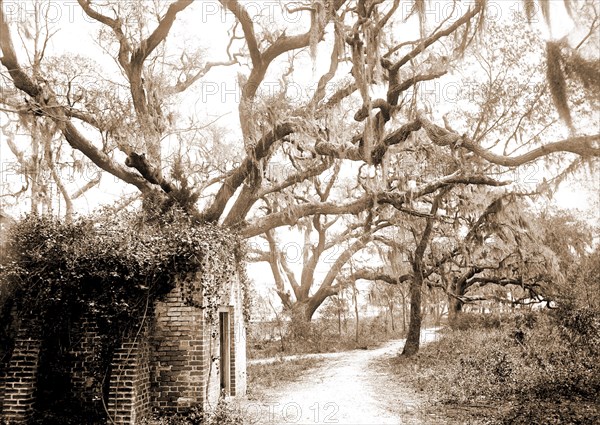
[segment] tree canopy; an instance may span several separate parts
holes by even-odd
[[[274,229],[290,225],[305,229],[307,236],[306,270],[324,251],[324,229],[344,215],[355,239],[319,290],[333,296],[332,286],[350,258],[388,228],[408,225],[414,239],[411,260],[412,297],[418,298],[434,254],[430,246],[452,219],[464,223],[504,193],[547,192],[569,174],[592,168],[600,155],[597,115],[600,86],[598,47],[598,5],[594,1],[574,2],[567,0],[559,5],[583,31],[546,41],[531,23],[537,20],[552,34],[556,12],[548,1],[524,0],[518,10],[482,0],[471,2],[449,1],[313,0],[301,2],[195,2],[184,0],[163,2],[78,0],[69,33],[83,40],[72,49],[52,44],[58,28],[45,1],[32,2],[33,13],[24,13],[1,0],[0,31],[3,132],[26,184],[11,195],[31,191],[33,212],[49,181],[54,183],[70,217],[74,199],[97,184],[103,174],[135,188],[149,213],[161,215],[177,205],[192,214],[197,222],[236,228],[245,239],[264,235],[275,257]],[[549,176],[533,188],[523,188],[516,169],[533,164]],[[87,183],[73,189],[63,175],[63,167],[77,174],[88,167],[95,171]],[[227,129],[214,111],[238,108]],[[457,276],[474,264],[463,264]],[[90,33],[94,41],[84,45]]]

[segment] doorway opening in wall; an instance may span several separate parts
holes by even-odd
[[[221,393],[227,395],[231,395],[231,390],[230,386],[231,382],[231,335],[230,313],[222,310],[219,314],[219,324],[220,346],[220,385]]]

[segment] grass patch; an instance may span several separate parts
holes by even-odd
[[[390,363],[391,369],[398,379],[429,396],[437,410],[457,422],[496,424],[569,424],[600,423],[600,407],[597,402],[600,397],[600,313],[588,310],[563,309],[552,313],[529,313],[525,315],[483,318],[470,316],[463,317],[457,329],[443,331],[439,340],[423,347],[419,354],[411,358],[395,358]]]
[[[171,415],[164,415],[156,414],[149,418],[136,423],[143,425],[245,425],[250,423],[240,412],[238,408],[221,398],[214,410],[208,411],[204,411],[198,408],[192,408],[187,411]]]
[[[317,358],[300,358],[289,360],[278,360],[272,363],[266,364],[250,364],[247,366],[248,382],[249,398],[260,398],[262,394],[265,390],[279,387],[298,380],[321,366],[325,360]]]
[[[250,331],[248,337],[249,359],[257,359],[289,355],[338,352],[360,349],[374,348],[385,342],[395,339],[403,339],[406,333],[399,329],[392,331],[388,329],[380,318],[366,318],[360,322],[358,341],[356,338],[355,325],[351,323],[345,327],[341,334],[338,331],[336,323],[325,320],[315,320],[309,323],[299,323],[295,322],[285,323],[281,332],[276,332],[279,336],[277,340],[273,339],[268,340],[259,338]]]

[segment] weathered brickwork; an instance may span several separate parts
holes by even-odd
[[[4,364],[0,364],[0,412],[4,411],[3,410],[4,403],[5,385],[6,373]]]
[[[203,335],[204,328],[203,311],[198,308],[184,305],[180,291],[176,288],[163,300],[156,303],[155,310],[155,320],[151,342],[153,347],[152,364],[152,393],[153,405],[162,410],[184,411],[194,406],[202,406],[204,399],[204,380],[206,369],[204,352],[205,342]]]
[[[101,354],[99,351],[101,346],[100,339],[96,322],[90,314],[84,313],[81,318],[79,323],[75,323],[74,338],[75,342],[70,353],[73,359],[71,367],[71,389],[72,397],[81,401],[82,404],[87,404],[100,409],[102,393],[101,385],[94,373],[93,366]]]
[[[150,397],[150,380],[149,349],[146,332],[126,337],[113,353],[112,368],[108,404],[109,423],[126,424],[133,424],[149,415],[151,406]]]
[[[230,316],[231,318],[230,335],[230,391],[229,395],[234,396],[236,395],[236,364],[235,360],[236,350],[236,345],[235,341],[236,333],[235,329],[236,329],[235,313],[231,307]]]
[[[6,421],[12,424],[23,424],[27,423],[33,412],[35,389],[36,391],[37,372],[39,361],[39,356],[41,345],[40,337],[28,335],[28,328],[22,325],[15,340],[14,349],[4,377],[4,391],[2,407],[3,417]]]
[[[89,407],[101,402],[104,395],[110,424],[134,425],[155,410],[166,412],[182,412],[192,407],[211,407],[221,393],[220,364],[219,326],[207,323],[202,309],[185,305],[179,290],[175,289],[155,304],[151,312],[141,320],[142,324],[121,340],[113,353],[108,380],[108,394],[103,394],[102,384],[95,375],[101,344],[97,325],[92,315],[84,314],[73,326],[73,345],[70,350],[70,395]],[[0,418],[11,424],[27,423],[34,409],[41,340],[28,334],[29,330],[25,325],[18,333],[10,360],[0,372]],[[229,395],[245,395],[245,334],[242,317],[240,293],[237,282],[233,282],[228,300],[223,300],[226,306],[219,310],[229,313]]]

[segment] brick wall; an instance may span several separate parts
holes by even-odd
[[[6,366],[0,362],[0,413],[3,412],[4,398],[5,390]]]
[[[37,374],[41,344],[40,338],[34,335],[30,335],[29,329],[23,324],[18,332],[14,345],[14,349],[9,363],[5,373],[4,388],[4,394],[2,406],[3,417],[7,422],[16,424],[27,423],[33,411],[34,401],[34,396],[36,388]]]
[[[71,367],[71,393],[73,398],[77,400],[83,405],[89,405],[91,410],[98,409],[102,409],[102,384],[94,374],[94,366],[100,355],[101,341],[96,322],[93,316],[88,313],[84,313],[78,322],[75,323],[72,330],[75,342],[71,348],[70,353],[73,359]]]
[[[232,307],[230,310],[230,321],[231,319],[230,334],[229,336],[230,340],[230,395],[235,396],[237,392],[236,383],[237,382],[236,375],[236,340],[235,342],[236,334],[236,316],[235,312]]]
[[[111,363],[107,408],[110,415],[108,423],[132,425],[149,414],[154,409],[165,412],[183,412],[192,407],[209,407],[214,405],[220,393],[219,356],[219,326],[205,323],[203,310],[195,307],[186,306],[178,289],[174,290],[156,303],[153,310],[143,321],[143,326],[132,330],[115,349]],[[33,410],[41,343],[40,339],[31,336],[28,327],[23,327],[18,333],[10,361],[5,369],[5,389],[3,394],[0,380],[0,405],[3,419],[16,423],[26,423]],[[94,403],[102,410],[102,384],[94,375],[94,367],[100,355],[99,331],[93,316],[85,313],[73,327],[74,343],[70,353],[74,363],[70,364],[71,394],[93,410]],[[245,337],[240,292],[238,282],[232,282],[228,300],[222,301],[230,306],[220,309],[229,313],[230,363],[230,396],[245,395],[246,378]]]
[[[7,351],[4,358],[0,358],[0,415],[3,411],[4,402],[5,394],[5,384],[7,379],[6,375],[9,364],[10,357],[12,352],[12,347],[10,347],[10,351]]]
[[[151,341],[153,349],[151,365],[151,388],[153,405],[160,410],[171,411],[185,411],[191,407],[202,406],[204,401],[204,385],[206,370],[205,348],[203,311],[199,308],[183,305],[181,292],[176,288],[161,301],[157,302],[155,308],[155,321]]]
[[[110,417],[107,423],[112,423],[128,425],[133,425],[150,414],[151,407],[150,392],[150,369],[149,360],[148,327],[144,324],[141,330],[137,330],[124,338],[113,354],[108,401],[108,413]]]
[[[135,385],[135,391],[136,397],[134,405],[134,410],[138,419],[149,415],[152,409],[151,392],[150,346],[148,340],[148,335],[146,334],[140,346],[138,361],[138,367]]]

